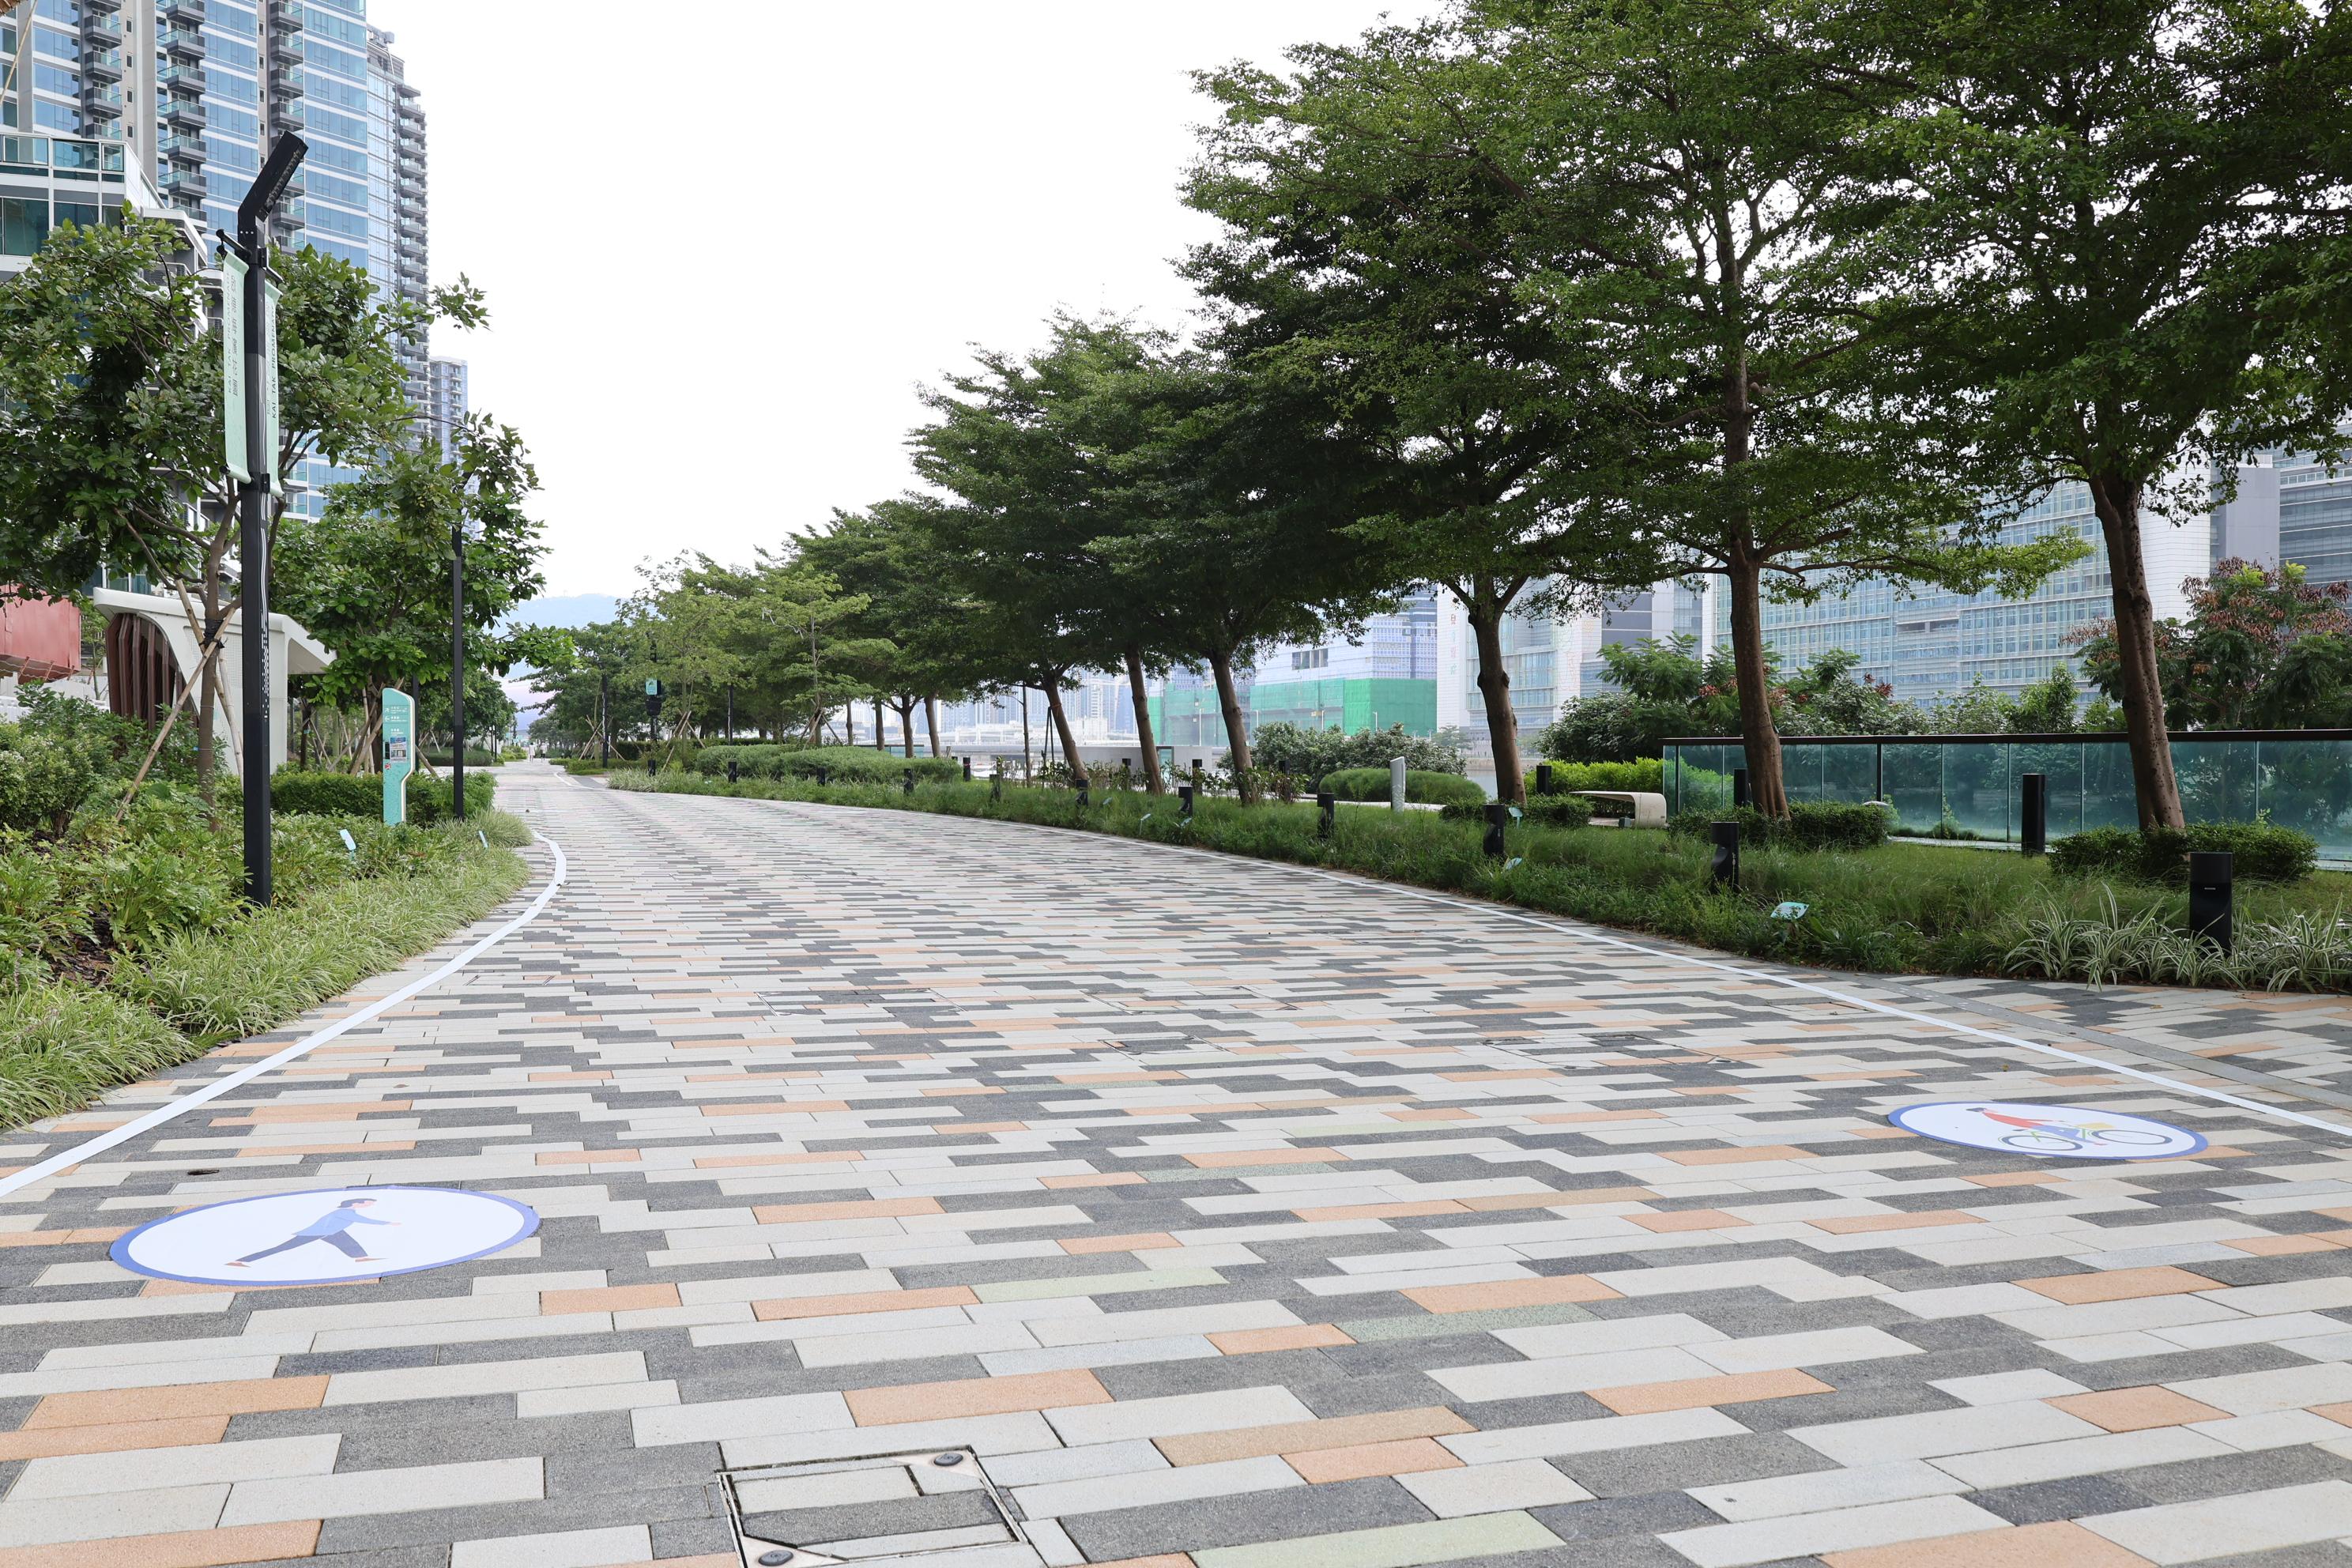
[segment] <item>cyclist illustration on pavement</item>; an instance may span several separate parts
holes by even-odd
[[[379,1260],[364,1251],[350,1232],[355,1226],[395,1226],[398,1222],[371,1217],[359,1211],[374,1205],[372,1198],[347,1199],[298,1231],[289,1239],[232,1261],[229,1266],[242,1268],[258,1260],[320,1241],[335,1247],[354,1262],[370,1262]]]
[[[2073,1121],[2004,1114],[1986,1105],[1970,1108],[1993,1121],[2016,1130],[2001,1142],[2021,1149],[2054,1152],[2071,1151],[2093,1144],[2163,1144],[2168,1141],[2165,1134],[2078,1119]]]

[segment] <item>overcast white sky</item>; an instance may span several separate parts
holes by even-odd
[[[919,0],[841,5],[808,0],[705,0],[689,7],[606,0],[372,0],[371,18],[393,32],[428,113],[433,275],[445,282],[463,271],[489,292],[490,331],[436,336],[436,352],[469,359],[475,404],[522,430],[541,467],[550,595],[629,592],[638,562],[693,547],[728,560],[909,485],[902,436],[921,414],[913,388],[961,361],[965,343],[1026,349],[1054,308],[1130,310],[1175,324],[1190,301],[1169,262],[1210,229],[1174,193],[1205,109],[1186,72],[1241,57],[1273,62],[1288,43],[1354,37],[1387,12],[1403,19],[1433,13],[1436,0]]]

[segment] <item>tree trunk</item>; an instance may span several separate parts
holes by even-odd
[[[845,745],[854,747],[857,744],[855,733],[856,710],[854,700],[845,702],[844,711]]]
[[[902,755],[910,761],[915,755],[915,734],[912,725],[913,712],[916,700],[911,697],[893,703],[901,719],[902,735]]]
[[[1130,685],[1146,789],[1152,795],[1165,794],[1166,785],[1158,757],[1158,749],[1150,714],[1144,672],[1139,649],[1131,646],[1125,652],[1125,662]]]
[[[1043,684],[1055,730],[1063,752],[1063,759],[1074,780],[1083,775],[1083,770],[1075,737],[1061,699],[1060,682],[1057,677],[1049,676]]]
[[[938,701],[936,695],[926,695],[924,700],[928,735],[931,756],[938,758],[944,755],[940,732]]]
[[[1023,739],[1023,776],[1024,784],[1031,778],[1031,752],[1032,743],[1027,700],[1028,689],[1025,684],[1020,688],[1020,700]]]
[[[1790,815],[1782,772],[1781,751],[1771,712],[1768,666],[1761,627],[1760,566],[1744,556],[1730,562],[1727,575],[1732,637],[1742,742],[1750,804],[1766,817],[1786,819]]]
[[[2184,826],[2185,818],[2169,746],[2167,718],[2156,649],[2154,608],[2147,586],[2140,518],[2143,486],[2116,474],[2095,477],[2088,487],[2102,527],[2110,566],[2116,642],[2138,819],[2141,828]]]
[[[875,731],[874,749],[887,753],[887,749],[885,730],[885,710],[882,700],[877,697],[874,700]]]
[[[215,805],[215,783],[217,765],[215,714],[220,700],[217,648],[208,645],[215,627],[221,623],[217,574],[208,563],[202,588],[205,626],[198,635],[200,658],[196,773],[199,795],[214,826],[218,826]]]
[[[1256,804],[1258,795],[1252,772],[1253,764],[1232,668],[1230,652],[1213,652],[1210,658],[1231,754],[1237,793],[1244,805]]]
[[[1481,693],[1495,765],[1496,799],[1506,803],[1524,805],[1524,784],[1517,731],[1517,721],[1510,701],[1509,679],[1500,646],[1500,626],[1507,610],[1500,605],[1486,598],[1464,603],[1473,627],[1478,664],[1476,681]]]

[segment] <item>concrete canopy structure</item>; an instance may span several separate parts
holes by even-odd
[[[110,711],[145,722],[154,721],[197,677],[199,638],[179,598],[100,588],[92,595],[93,605],[106,616],[105,700]],[[273,768],[284,765],[289,754],[289,676],[316,674],[330,667],[334,656],[299,623],[281,614],[269,616],[272,734],[270,752]],[[242,714],[241,663],[242,627],[233,611],[226,619],[220,665],[221,688],[228,712]],[[226,768],[236,769],[238,758],[227,720],[217,704],[209,718]]]

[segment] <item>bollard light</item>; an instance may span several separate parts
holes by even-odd
[[[2021,776],[2021,848],[2024,854],[2038,856],[2046,853],[2048,809],[2047,775],[2040,773],[2029,773]]]
[[[2231,952],[2234,892],[2234,856],[2227,852],[2192,852],[2189,856],[2189,928],[2191,935],[2210,939],[2225,953]]]
[[[1336,796],[1330,792],[1320,792],[1315,796],[1318,813],[1318,835],[1327,840],[1334,837],[1336,831]]]
[[[1196,791],[1195,784],[1188,783],[1180,785],[1178,792],[1181,815],[1183,819],[1189,821],[1193,815]]]
[[[915,793],[916,783],[914,771],[910,768],[903,770],[903,794],[910,795]]]
[[[1713,851],[1710,870],[1711,881],[1715,887],[1737,889],[1739,879],[1739,824],[1735,820],[1715,822],[1710,826]]]
[[[1747,807],[1750,802],[1748,770],[1744,767],[1733,770],[1733,805],[1735,808]]]
[[[1509,818],[1509,805],[1498,801],[1487,804],[1485,810],[1486,826],[1484,840],[1484,852],[1489,858],[1501,858],[1506,851],[1506,831]]]
[[[1538,795],[1548,795],[1552,793],[1553,780],[1554,775],[1551,764],[1548,763],[1538,763],[1535,771],[1536,776],[1536,787]]]

